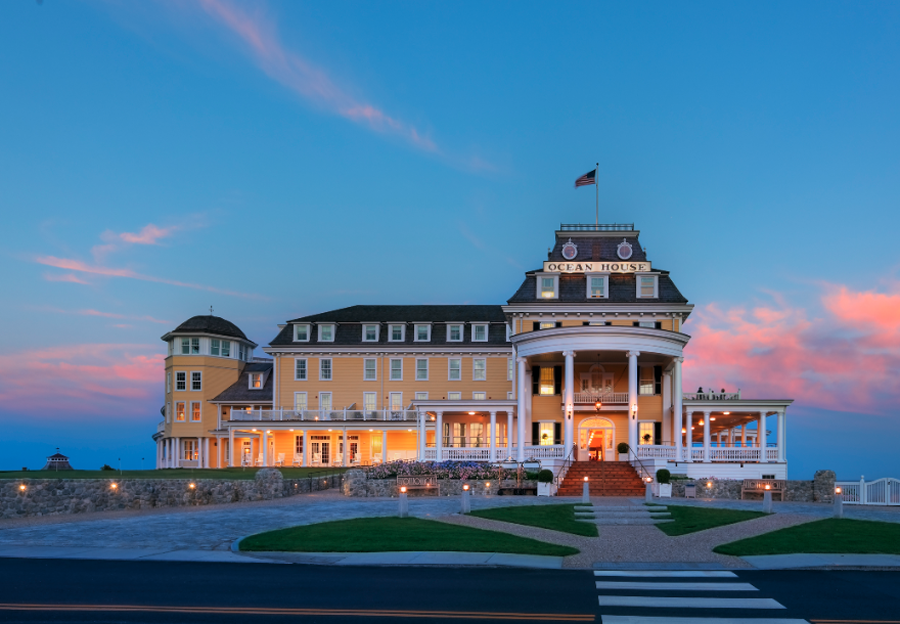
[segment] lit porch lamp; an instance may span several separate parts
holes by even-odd
[[[566,409],[567,420],[572,420],[573,416],[574,409],[572,404],[567,404]]]
[[[638,407],[636,403],[632,405],[632,419],[635,420],[636,420],[637,410],[638,412]]]

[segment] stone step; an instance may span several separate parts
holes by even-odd
[[[598,525],[614,526],[635,525],[653,525],[663,523],[674,522],[674,519],[639,518],[614,518],[601,517],[593,519],[581,518],[576,518],[577,521],[592,523]]]
[[[575,519],[609,518],[618,519],[616,518],[653,519],[670,519],[671,515],[667,513],[659,514],[654,514],[631,512],[613,512],[615,513],[593,514],[575,514]]]

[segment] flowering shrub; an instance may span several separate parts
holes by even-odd
[[[516,472],[487,464],[477,462],[445,461],[443,462],[392,462],[366,468],[365,472],[368,479],[387,479],[399,476],[434,475],[440,479],[477,480],[496,479],[516,479]]]

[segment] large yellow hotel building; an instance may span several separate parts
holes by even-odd
[[[538,461],[554,470],[566,461],[629,461],[651,472],[662,467],[696,478],[787,478],[785,413],[791,399],[746,399],[738,392],[710,388],[689,394],[682,389],[683,350],[691,337],[683,329],[693,309],[665,270],[653,267],[632,225],[561,225],[543,266],[525,274],[524,280],[505,305],[359,305],[289,320],[263,351],[268,357],[254,357],[255,344],[233,323],[213,315],[193,317],[162,337],[167,344],[164,418],[155,434],[158,468],[242,466],[349,466],[399,460]],[[620,458],[617,446],[623,441],[632,449]]]

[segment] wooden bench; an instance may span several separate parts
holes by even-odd
[[[778,493],[780,500],[784,500],[785,481],[774,479],[746,479],[742,481],[741,498],[743,501],[745,493],[757,493],[762,494],[767,491],[771,492],[773,496]]]
[[[398,493],[401,487],[406,487],[407,491],[415,489],[420,490],[434,490],[438,496],[440,495],[439,484],[436,475],[397,476],[397,481]]]

